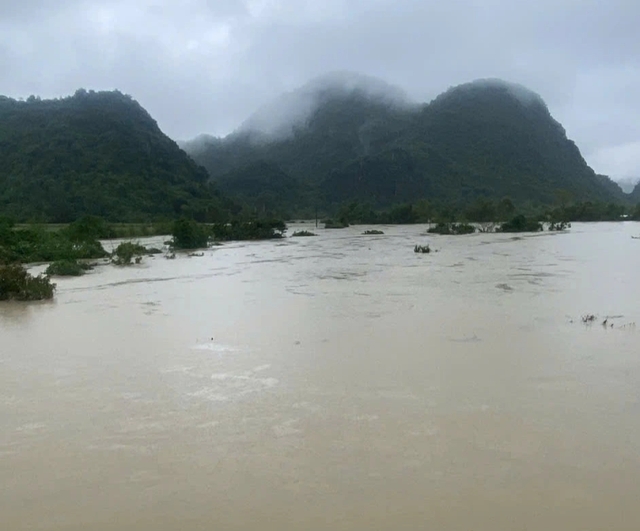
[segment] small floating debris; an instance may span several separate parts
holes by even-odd
[[[420,253],[427,254],[431,252],[430,246],[427,244],[426,246],[420,245],[416,245],[414,248],[414,252],[416,253]]]
[[[363,232],[363,235],[383,235],[384,233],[384,232],[380,230],[373,229],[371,230],[367,230]]]
[[[496,288],[500,289],[506,292],[510,292],[514,291],[514,288],[509,285],[505,283],[501,283],[496,285]]]

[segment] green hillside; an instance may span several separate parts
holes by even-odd
[[[0,213],[21,220],[65,222],[86,214],[96,215],[116,221],[136,221],[157,218],[174,217],[182,213],[193,214],[202,219],[217,217],[223,209],[222,199],[208,182],[207,172],[199,166],[169,138],[160,131],[157,124],[137,102],[119,92],[89,92],[80,89],[71,97],[54,100],[41,100],[33,96],[23,102],[0,96]]]
[[[279,173],[283,182],[291,180],[296,183],[293,201],[297,207],[316,205],[328,210],[350,201],[366,202],[378,208],[423,199],[439,202],[468,204],[480,197],[498,198],[509,197],[519,204],[553,204],[559,199],[573,201],[625,201],[628,197],[607,177],[597,175],[587,164],[560,124],[553,118],[541,97],[523,87],[496,80],[485,80],[454,87],[426,105],[411,105],[380,90],[372,94],[365,85],[320,83],[299,90],[304,94],[313,93],[313,87],[319,85],[303,119],[299,114],[289,127],[281,126],[275,133],[256,126],[269,121],[251,119],[237,132],[223,139],[202,137],[185,145],[185,149],[231,194],[248,198],[243,184],[229,185],[235,176],[242,175],[243,183],[270,182],[268,186],[275,193],[274,171]],[[292,114],[281,98],[275,107],[279,113],[262,113],[269,117]],[[298,106],[302,96],[295,92],[286,96]],[[270,177],[262,177],[263,169],[257,161],[268,163]]]

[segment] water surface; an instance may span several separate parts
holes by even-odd
[[[255,243],[234,243],[206,251],[204,257],[148,258],[133,268],[100,267],[82,278],[60,279],[54,302],[0,306],[0,529],[15,530],[366,530],[640,530],[640,338],[634,324],[640,321],[640,247],[638,223],[576,224],[569,233],[520,236],[487,234],[453,237],[424,236],[424,226],[383,227],[384,236],[361,236],[366,227],[319,231],[319,237]],[[438,253],[413,254],[413,245],[429,243]],[[590,326],[580,321],[586,313],[598,315]]]

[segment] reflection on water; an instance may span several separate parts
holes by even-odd
[[[384,227],[385,236],[362,236],[363,227],[321,232],[319,237],[272,242],[231,244],[209,250],[204,257],[149,258],[134,268],[101,267],[82,278],[60,279],[53,304],[0,304],[0,529],[55,530],[265,530],[477,529],[640,530],[640,403],[640,337],[637,333],[640,253],[636,225],[630,224],[576,224],[570,233],[516,237],[484,234],[458,237],[427,237],[423,227]],[[428,243],[439,253],[415,255],[413,245]],[[580,317],[594,313],[598,319],[586,326]]]

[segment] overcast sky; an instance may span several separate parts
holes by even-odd
[[[0,94],[23,98],[33,94],[50,97],[72,94],[79,87],[96,90],[117,88],[133,96],[157,119],[161,128],[174,139],[189,139],[203,132],[219,135],[232,131],[260,105],[318,75],[334,70],[350,70],[378,77],[403,88],[413,99],[428,101],[450,86],[478,78],[497,77],[526,85],[541,95],[595,170],[617,178],[640,175],[640,0],[91,0],[0,0]]]

